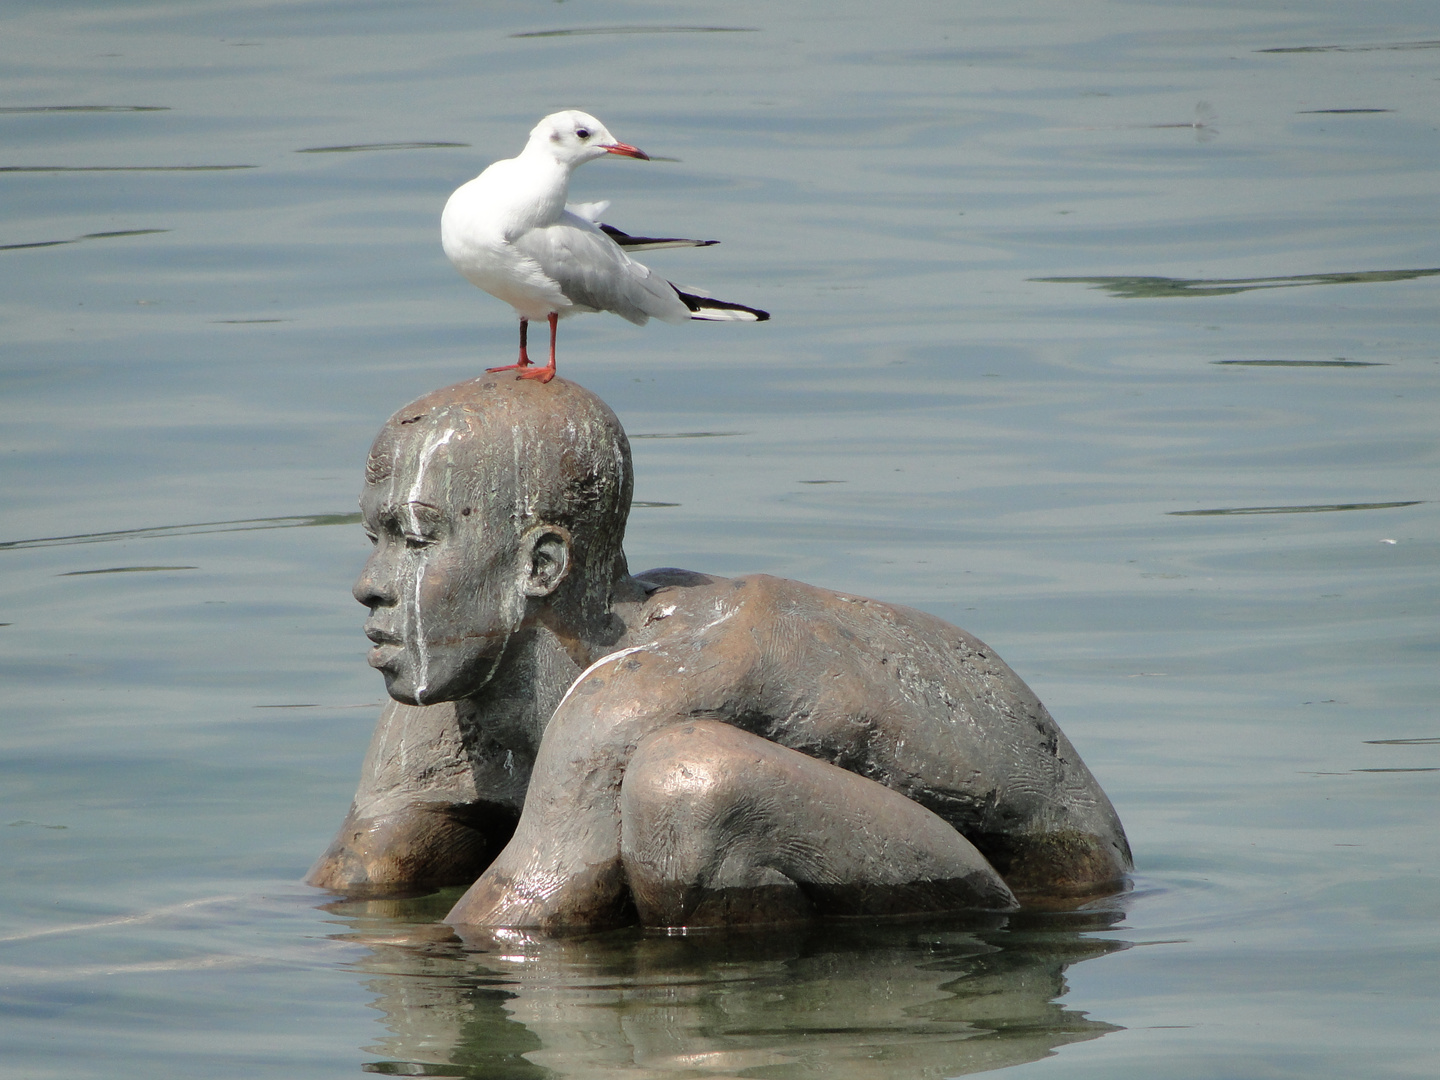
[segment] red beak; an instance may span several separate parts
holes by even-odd
[[[609,153],[644,160],[650,160],[649,156],[638,148],[632,145],[621,143],[609,145],[602,147]]]

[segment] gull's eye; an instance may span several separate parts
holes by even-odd
[[[578,138],[582,140],[589,139],[591,133],[587,128],[578,128],[575,133]]]

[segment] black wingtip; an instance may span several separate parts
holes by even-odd
[[[686,238],[633,236],[605,223],[600,223],[598,227],[619,246],[640,248],[674,246],[704,247],[717,245],[719,240],[695,240]]]
[[[674,291],[691,312],[698,318],[705,318],[705,312],[733,312],[751,316],[754,321],[761,322],[770,320],[769,312],[745,305],[687,293],[672,284]],[[721,321],[726,317],[722,314],[717,316]]]

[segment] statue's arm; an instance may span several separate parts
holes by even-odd
[[[464,927],[529,927],[551,932],[643,921],[655,925],[699,925],[803,917],[803,913],[886,914],[1014,906],[1013,894],[977,850],[943,819],[879,783],[732,726],[728,721],[755,717],[759,694],[747,692],[750,656],[738,636],[726,647],[645,649],[620,654],[582,679],[555,713],[542,739],[520,822],[510,843],[452,909],[445,921]]]
[[[538,749],[521,819],[509,844],[457,903],[445,920],[455,925],[540,927],[549,930],[619,924],[633,920],[620,852],[620,788],[626,767],[638,744],[648,735],[699,712],[710,712],[708,687],[736,686],[734,657],[705,658],[677,649],[621,650],[578,681],[552,717]]]
[[[390,700],[383,709],[363,765],[356,796],[336,836],[305,877],[308,884],[343,892],[375,891],[469,883],[479,875],[508,840],[518,819],[524,783],[506,782],[516,770],[498,762],[496,783],[485,783],[485,762],[476,763],[468,752],[454,703],[415,708]]]

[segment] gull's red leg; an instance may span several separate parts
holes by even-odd
[[[520,320],[520,334],[519,359],[516,364],[497,367],[487,368],[487,372],[496,372],[510,370],[524,369],[532,365],[527,354],[528,319],[522,316]],[[553,353],[553,339],[552,341],[552,355]],[[552,356],[552,368],[553,366],[553,354]]]
[[[558,314],[553,312],[548,315],[550,331],[550,349],[548,366],[541,368],[533,368],[520,371],[518,377],[539,379],[543,383],[547,383],[556,376],[556,342],[558,322]]]

